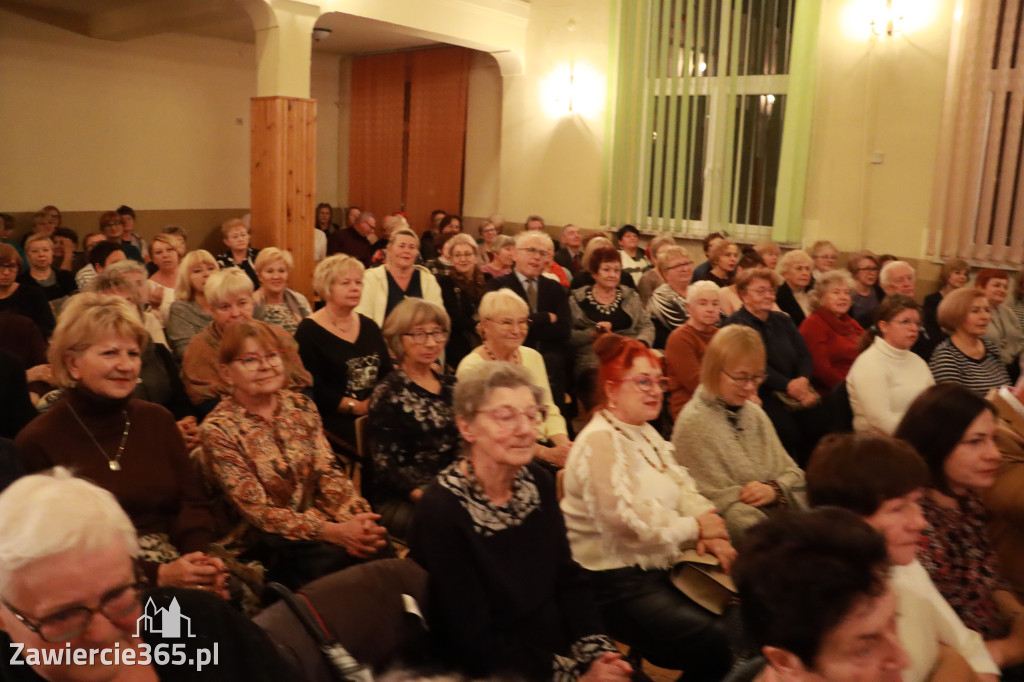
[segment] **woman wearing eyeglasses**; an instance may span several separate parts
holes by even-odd
[[[728,571],[735,554],[723,519],[715,512],[714,505],[701,494],[688,472],[675,461],[674,447],[647,423],[660,413],[665,383],[659,357],[641,342],[607,333],[593,345],[601,364],[598,375],[599,409],[576,438],[567,461],[562,508],[574,559],[588,571],[608,633],[657,666],[686,671],[686,679],[707,682],[722,680],[731,661],[724,622],[680,592],[670,580],[670,572],[682,549],[693,548],[713,554]]]
[[[204,463],[245,523],[237,543],[241,561],[259,560],[267,569],[267,579],[283,583],[293,589],[319,577],[369,558],[377,558],[385,545],[383,528],[376,523],[378,518],[339,467],[323,433],[322,422],[311,399],[285,388],[285,355],[277,346],[279,338],[271,326],[252,321],[241,321],[226,329],[219,345],[219,373],[230,392],[200,426]]]
[[[765,378],[765,349],[758,332],[748,327],[733,325],[720,330],[708,344],[701,366],[701,382],[694,395],[679,414],[672,436],[677,461],[688,469],[702,494],[710,500],[724,519],[731,536],[740,538],[748,528],[764,520],[771,510],[786,507],[805,507],[803,472],[786,452],[764,410],[756,403],[757,389]]]
[[[485,294],[481,300],[479,309],[480,321],[479,328],[483,343],[466,356],[458,366],[456,376],[460,380],[470,369],[486,362],[510,362],[524,367],[530,375],[532,382],[541,389],[543,403],[547,409],[546,418],[538,433],[537,457],[557,467],[563,467],[571,445],[566,422],[553,400],[543,357],[535,350],[522,345],[529,330],[529,309],[525,301],[513,291],[507,288]]]
[[[383,337],[399,365],[375,389],[370,400],[367,433],[371,446],[369,474],[364,480],[364,490],[391,534],[399,538],[406,537],[413,514],[426,486],[430,484],[441,470],[456,458],[460,441],[452,409],[452,393],[456,378],[439,372],[436,366],[450,333],[449,315],[438,305],[416,298],[401,301],[384,322]]]
[[[920,306],[911,298],[897,294],[886,298],[877,310],[877,323],[869,328],[860,342],[859,353],[848,373],[846,379],[855,432],[871,431],[891,436],[907,409],[918,395],[935,383],[927,364],[910,350],[918,339],[921,323]]]
[[[602,628],[592,594],[579,566],[572,561],[551,475],[532,461],[539,424],[545,420],[540,391],[522,367],[493,361],[468,370],[455,388],[454,407],[459,431],[466,445],[464,456],[445,468],[424,494],[412,526],[409,555],[428,571],[431,609],[426,613],[438,651],[456,668],[471,678],[608,682],[627,681],[632,672]]]
[[[455,368],[467,354],[480,344],[477,328],[479,303],[487,290],[487,282],[493,277],[479,268],[477,244],[468,234],[456,234],[444,244],[443,249],[453,264],[448,273],[437,276],[445,309],[451,317],[451,334],[446,348],[445,361],[448,367]]]
[[[48,680],[84,682],[133,680],[215,682],[273,682],[295,678],[264,632],[227,603],[203,591],[141,586],[133,559],[139,550],[132,521],[108,492],[61,467],[44,474],[24,476],[0,494],[0,581],[3,607],[0,612],[0,648],[13,655],[21,648],[15,664],[7,654],[0,661],[0,679],[24,682]],[[160,627],[160,611],[175,611],[179,612],[180,637]],[[197,666],[201,656],[209,663]]]

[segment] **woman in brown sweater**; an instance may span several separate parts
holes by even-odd
[[[188,459],[183,439],[170,412],[161,406],[131,398],[141,367],[141,353],[148,337],[135,311],[123,298],[87,292],[69,301],[51,342],[49,357],[56,383],[65,388],[64,396],[48,411],[35,419],[20,432],[16,442],[28,474],[63,465],[111,492],[130,517],[139,535],[142,565],[152,584],[207,589],[226,596],[226,568],[221,561],[205,554],[212,539],[212,517]]]
[[[687,306],[689,314],[687,321],[672,332],[667,339],[664,357],[665,376],[668,380],[668,404],[673,423],[681,410],[692,397],[700,381],[701,363],[708,344],[717,331],[720,320],[720,288],[714,282],[703,280],[690,285],[687,291]]]

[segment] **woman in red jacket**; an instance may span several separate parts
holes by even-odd
[[[816,282],[811,299],[815,309],[800,326],[800,331],[812,356],[814,365],[812,383],[821,394],[827,393],[844,380],[857,354],[857,346],[864,332],[860,324],[849,315],[852,299],[853,280],[848,272],[833,270],[826,273]]]

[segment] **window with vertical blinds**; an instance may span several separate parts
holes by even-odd
[[[813,78],[813,50],[820,0],[622,0],[618,6],[617,83],[603,215],[605,224],[633,223],[648,231],[697,237],[723,229],[744,242],[772,238],[784,241],[799,239],[808,128],[793,125],[808,119]]]
[[[928,254],[939,258],[962,257],[979,263],[1019,266],[1024,256],[1024,75],[1024,4],[1002,0],[994,2],[965,2],[952,79],[947,90],[939,168],[933,198],[932,231]]]

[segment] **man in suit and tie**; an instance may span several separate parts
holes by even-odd
[[[574,279],[583,268],[582,263],[583,248],[581,230],[573,224],[568,224],[563,229],[561,236],[562,248],[555,253],[554,261],[562,266]]]
[[[509,288],[526,301],[530,308],[530,330],[523,344],[538,351],[544,359],[554,400],[561,410],[567,387],[567,368],[572,360],[569,349],[572,321],[567,290],[556,281],[542,274],[543,268],[553,252],[553,242],[546,233],[538,231],[523,231],[516,235],[516,256],[514,270],[509,274],[492,279],[489,284],[490,290]]]

